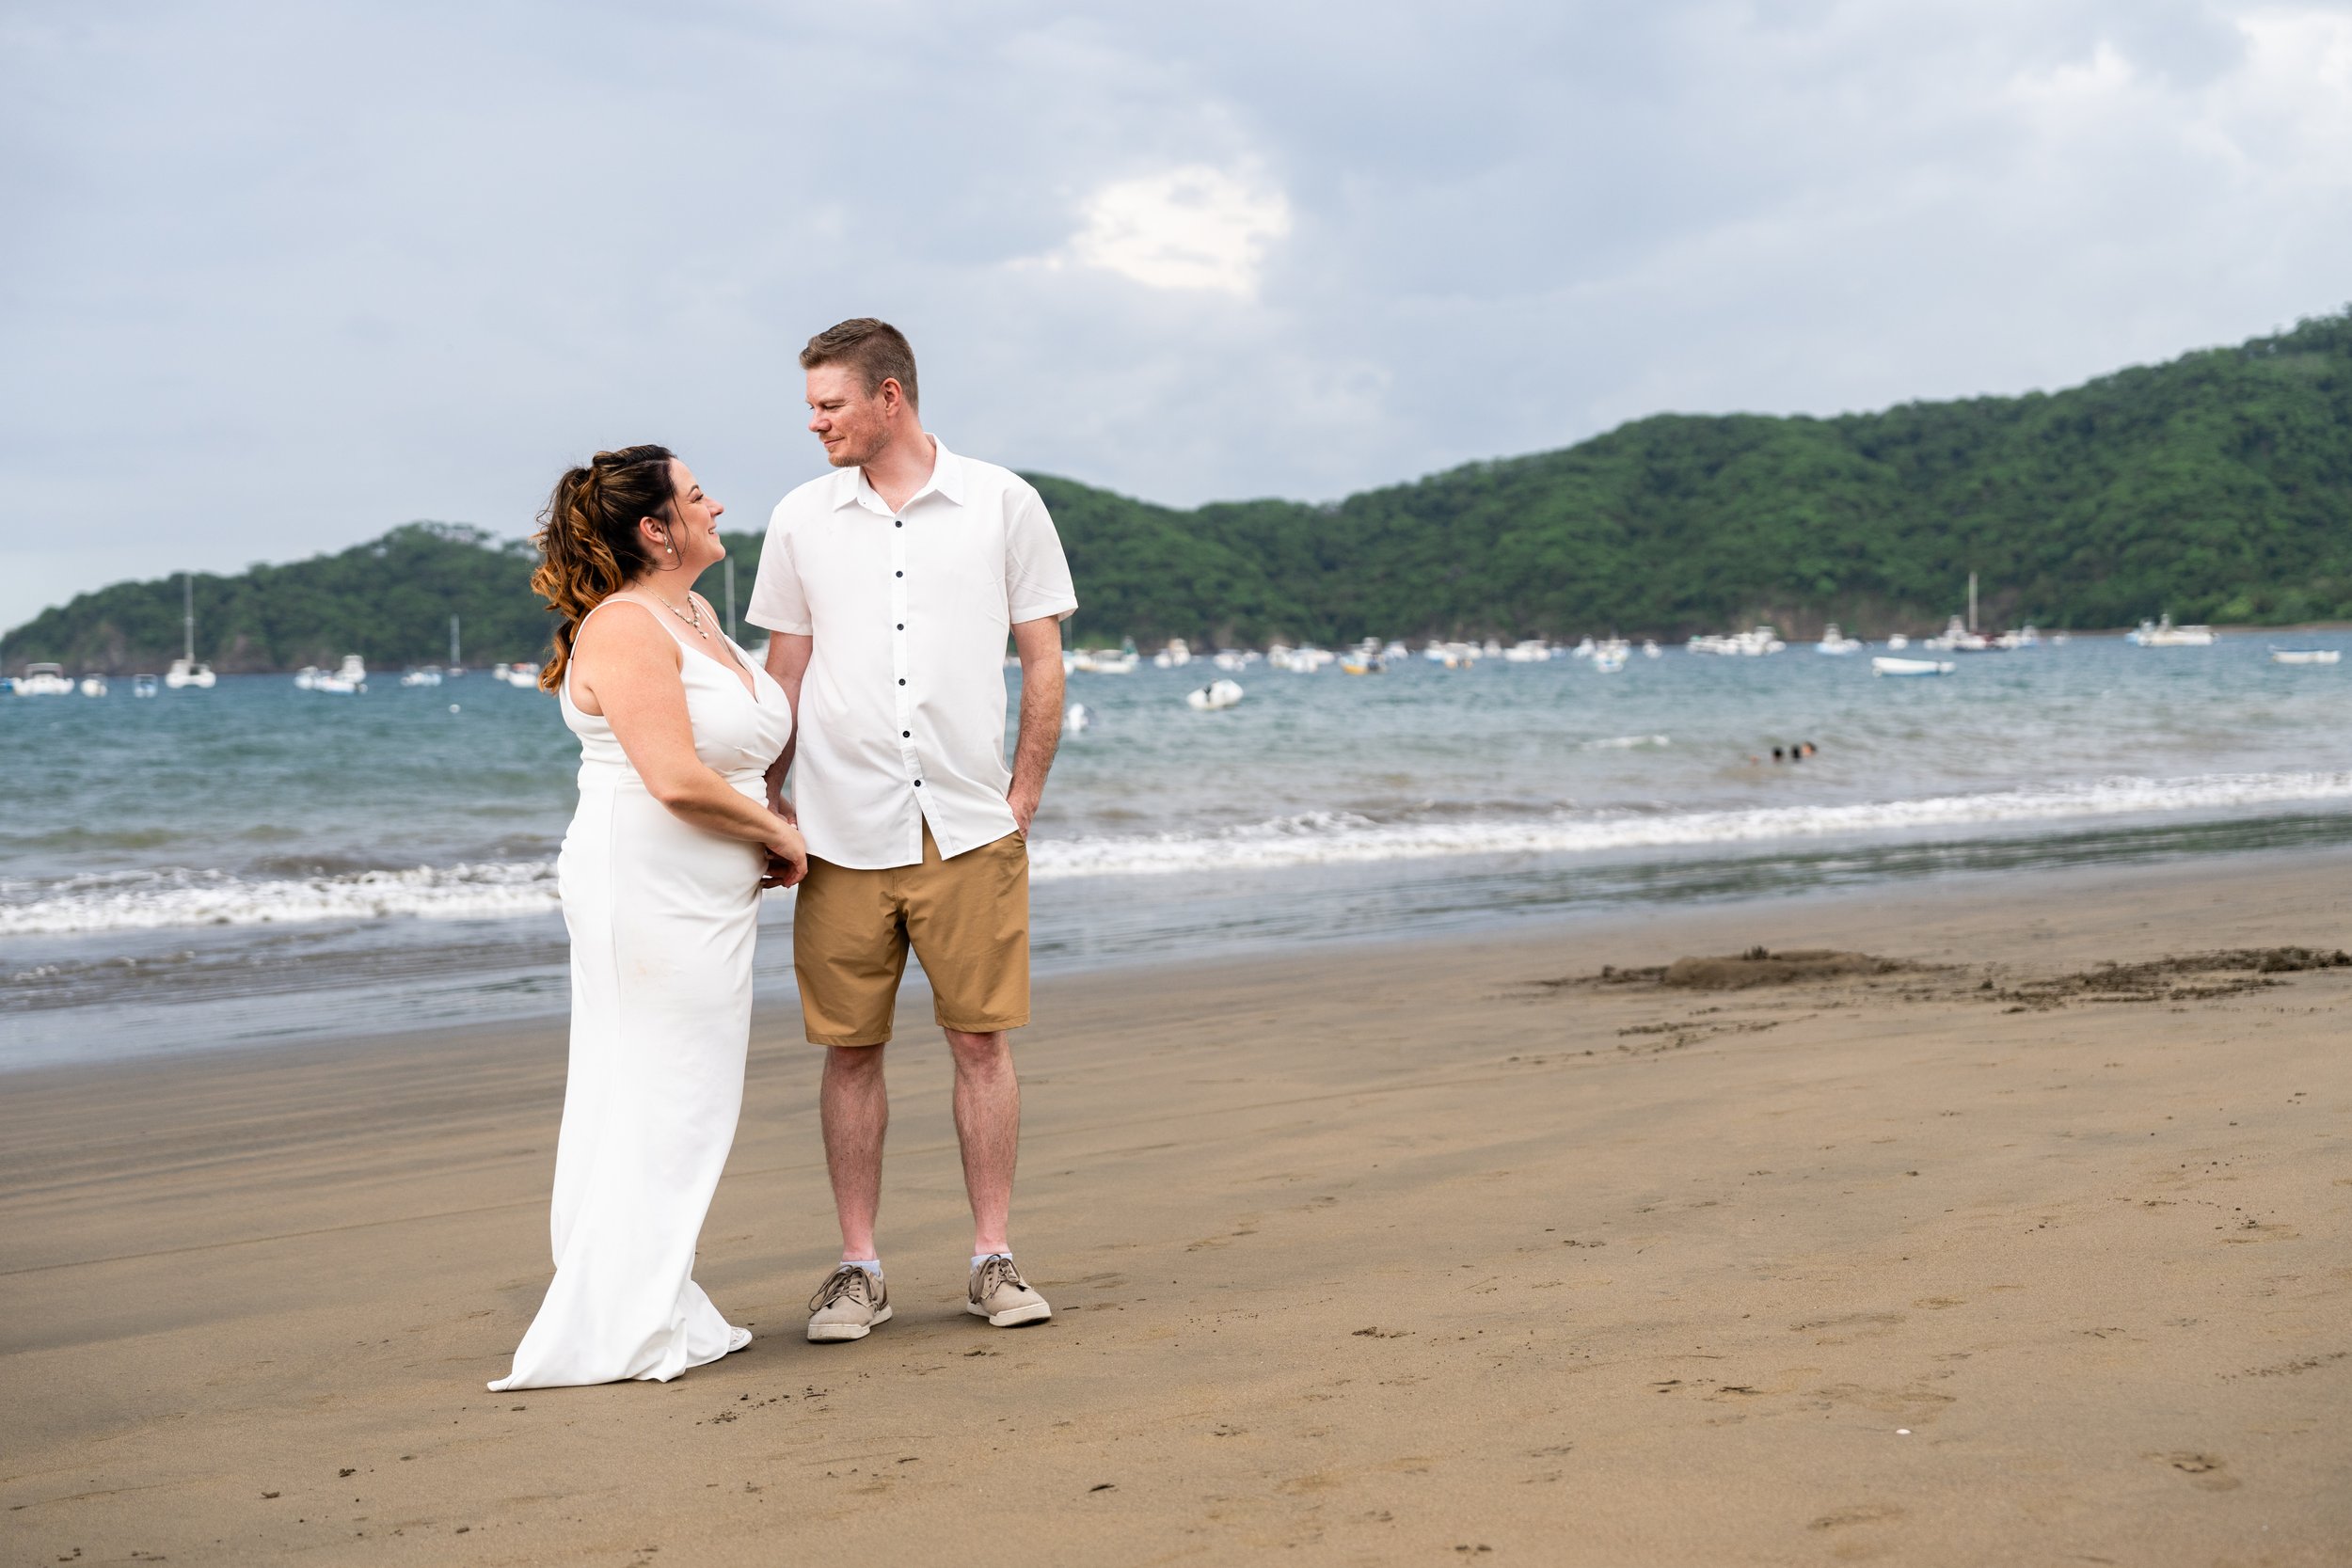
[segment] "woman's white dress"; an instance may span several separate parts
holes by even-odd
[[[580,803],[557,862],[560,895],[571,942],[572,1006],[567,1084],[555,1165],[550,1237],[557,1273],[498,1390],[672,1377],[748,1344],[749,1331],[730,1326],[691,1276],[698,1236],[737,1128],[744,1077],[763,850],[687,824],[651,796],[603,719],[573,704],[567,679],[560,695],[564,721],[580,738]],[[748,798],[765,800],[764,771],[791,737],[789,699],[766,673],[725,639],[705,645],[753,669],[753,687],[680,634],[683,682],[697,755]]]

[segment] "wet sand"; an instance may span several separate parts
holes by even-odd
[[[670,1384],[488,1395],[547,1281],[545,1207],[563,1078],[559,1030],[421,1036],[0,1080],[0,1557],[8,1562],[722,1563],[1328,1561],[1729,1564],[1831,1561],[2314,1564],[2352,1561],[2352,969],[2148,970],[2108,986],[2097,967],[2214,950],[2352,944],[2352,858],[2306,854],[1622,915],[1530,933],[1054,980],[1021,1044],[1027,1114],[1016,1247],[1058,1314],[1046,1327],[995,1331],[961,1311],[966,1222],[936,1038],[910,1027],[896,1051],[883,1244],[898,1318],[861,1344],[808,1346],[799,1324],[834,1243],[812,1101],[815,1061],[783,1016],[760,1021],[742,1134],[705,1237],[699,1275],[755,1346]],[[1599,974],[1761,946],[1882,956],[1718,990]]]

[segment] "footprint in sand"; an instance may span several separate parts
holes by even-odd
[[[2153,1454],[2147,1455],[2189,1477],[2194,1484],[2204,1490],[2224,1491],[2237,1489],[2242,1483],[2241,1480],[2228,1474],[2228,1461],[2201,1452],[2179,1450]]]
[[[1904,1516],[1905,1511],[1894,1505],[1858,1504],[1837,1509],[1811,1520],[1806,1527],[1814,1530],[1832,1530],[1870,1524],[1892,1522]]]
[[[1833,1345],[1847,1343],[1858,1338],[1882,1337],[1905,1321],[1905,1314],[1891,1312],[1848,1314],[1804,1321],[1789,1326],[1792,1333],[1835,1331],[1816,1339],[1817,1344]]]

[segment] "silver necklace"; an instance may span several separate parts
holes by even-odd
[[[691,611],[682,610],[657,591],[648,588],[648,592],[675,616],[687,624],[702,640],[708,641],[709,634],[705,626],[700,605],[690,595]]]

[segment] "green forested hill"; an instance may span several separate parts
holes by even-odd
[[[1321,507],[1269,499],[1174,511],[1049,476],[1034,476],[1059,523],[1084,601],[1075,634],[1089,641],[1182,635],[1208,642],[1446,634],[1560,636],[1608,630],[1671,637],[1762,619],[1805,635],[1833,618],[1864,634],[1934,629],[1961,604],[1966,573],[1980,573],[1987,619],[2083,628],[2127,625],[2168,609],[2177,619],[2251,623],[2352,618],[2352,310],[2270,338],[2122,372],[2059,393],[1915,404],[1834,419],[1659,415],[1559,451],[1482,463]],[[469,660],[534,657],[546,643],[546,619],[528,593],[529,546],[447,525],[411,524],[373,544],[303,562],[196,579],[200,653],[223,670],[287,669],[358,651],[378,666],[442,657],[450,613],[463,615]],[[6,635],[7,667],[40,657],[103,669],[156,668],[179,644],[179,594],[176,579],[87,594]],[[759,541],[729,535],[745,597]]]

